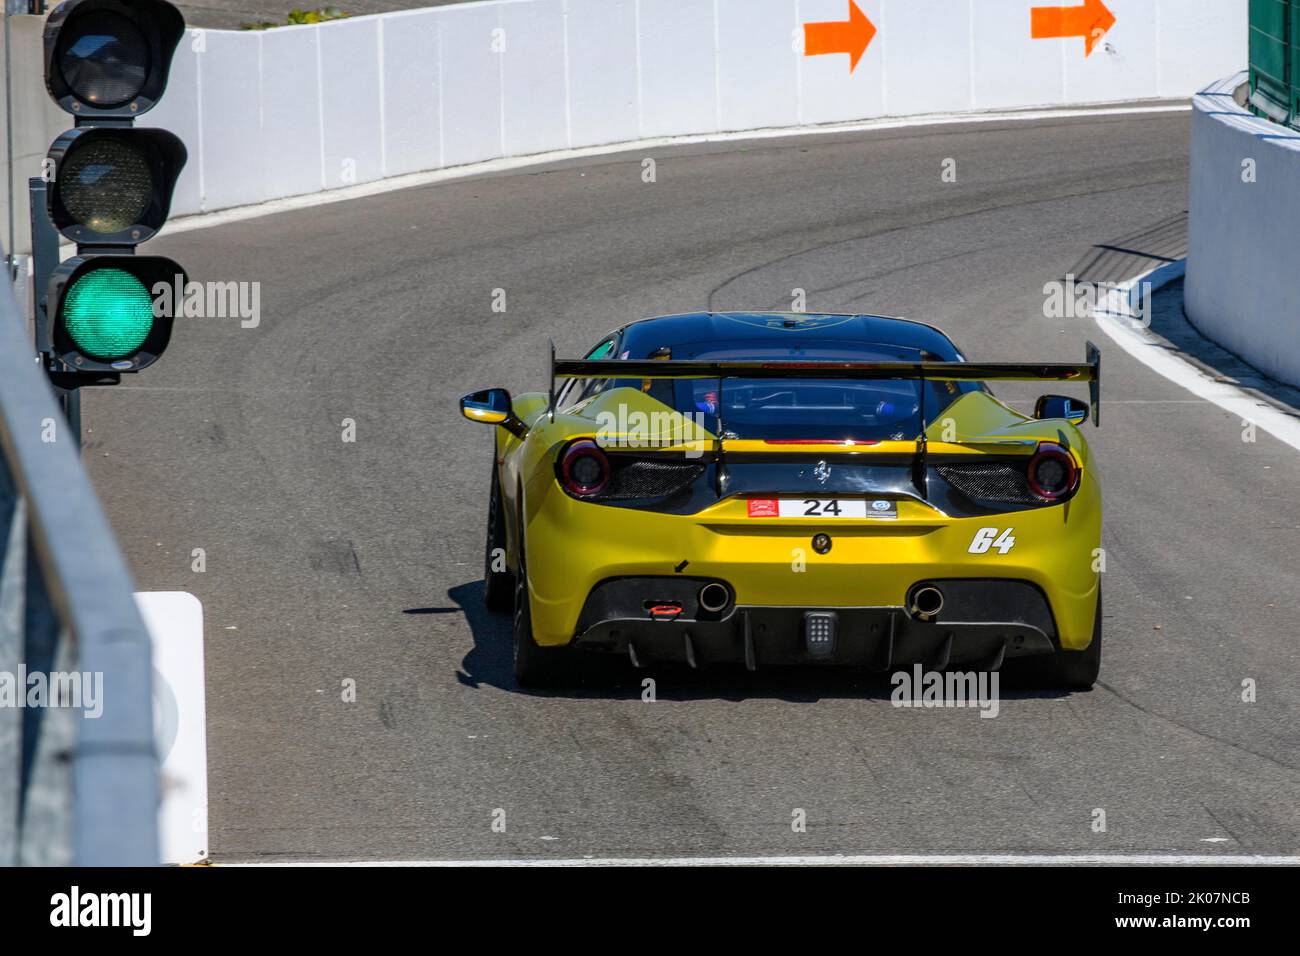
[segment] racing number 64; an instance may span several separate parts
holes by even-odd
[[[969,553],[976,554],[984,554],[995,548],[1002,554],[1010,553],[1016,542],[1012,527],[1004,530],[996,528],[981,528],[976,534],[969,548]]]

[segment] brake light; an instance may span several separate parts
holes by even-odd
[[[1028,484],[1035,494],[1050,501],[1058,500],[1073,492],[1077,487],[1079,472],[1073,456],[1064,448],[1055,444],[1044,443],[1040,445],[1038,451],[1030,460],[1027,471]]]
[[[609,460],[603,451],[594,441],[584,439],[573,442],[565,448],[560,457],[560,471],[563,485],[568,493],[578,498],[590,498],[599,494],[608,484],[611,472]]]

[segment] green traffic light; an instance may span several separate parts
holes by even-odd
[[[124,270],[113,268],[103,268],[87,272],[75,281],[66,294],[61,311],[63,327],[77,349],[90,358],[102,361],[112,361],[129,357],[141,348],[153,327],[154,319],[153,303],[149,291],[139,279]]]

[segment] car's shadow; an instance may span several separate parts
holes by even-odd
[[[515,683],[512,666],[512,615],[491,612],[484,605],[481,579],[451,588],[447,593],[455,607],[406,608],[405,614],[462,613],[470,627],[474,643],[454,676],[461,685],[474,688],[485,685],[528,696],[577,699],[634,699],[643,696],[646,677],[654,680],[655,698],[669,700],[723,700],[735,702],[765,698],[797,703],[814,703],[824,699],[853,699],[889,700],[894,691],[889,673],[877,674],[853,668],[817,667],[777,668],[750,673],[740,666],[692,670],[684,666],[648,667],[637,671],[626,659],[594,654],[575,654],[572,686],[557,689],[525,690]],[[1002,679],[999,698],[1006,700],[1068,696],[1063,692],[1018,688],[1013,676]]]

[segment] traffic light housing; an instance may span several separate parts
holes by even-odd
[[[166,221],[174,188],[188,155],[182,142],[172,133],[163,129],[102,128],[79,128],[63,132],[48,151],[49,167],[56,172],[47,189],[47,211],[54,226],[66,238],[80,244],[133,246],[152,238]]]
[[[48,93],[61,108],[75,116],[97,119],[133,119],[152,108],[164,93],[173,54],[184,32],[184,20],[177,8],[164,0],[68,0],[52,10],[44,29],[45,76]]]
[[[184,289],[188,278],[172,259],[149,256],[78,256],[61,263],[51,276],[48,300],[53,305],[51,355],[69,370],[82,373],[135,372],[152,364],[164,352],[171,337],[174,302],[173,289]],[[164,296],[154,295],[160,283],[170,291]]]
[[[42,229],[52,229],[77,244],[77,256],[63,263],[48,262],[33,271],[38,287],[45,283],[43,322],[38,316],[38,345],[57,384],[70,389],[86,384],[111,384],[121,372],[136,372],[156,362],[171,341],[174,296],[169,293],[164,304],[155,293],[161,282],[168,290],[185,288],[184,269],[168,258],[135,255],[135,247],[156,235],[167,219],[175,186],[188,157],[184,144],[168,130],[134,128],[134,118],[152,109],[164,92],[173,55],[185,29],[180,11],[164,0],[65,0],[50,14],[44,29],[46,88],[56,103],[75,117],[75,127],[61,134],[50,147],[45,167]]]

